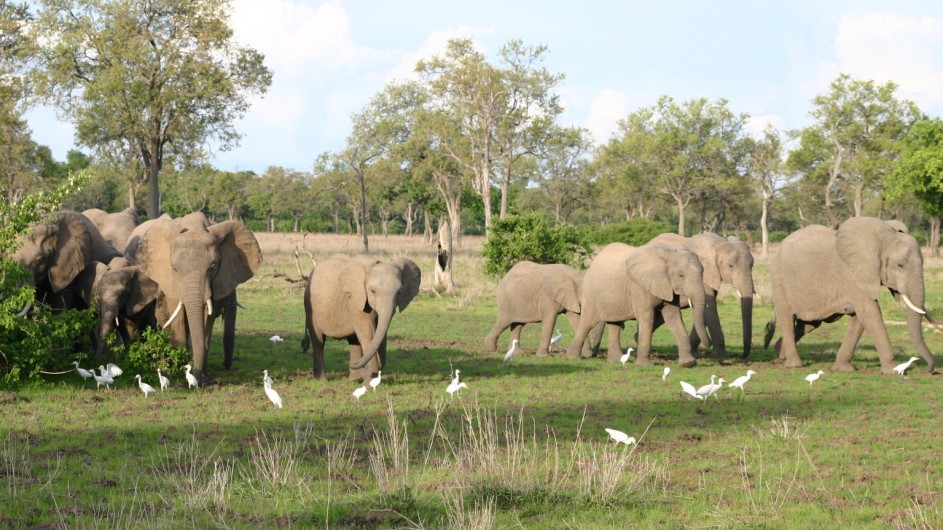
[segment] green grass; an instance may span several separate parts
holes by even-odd
[[[610,528],[614,527],[935,528],[943,526],[943,469],[936,451],[943,440],[940,380],[916,363],[907,378],[881,376],[875,352],[866,336],[855,358],[856,374],[828,374],[846,322],[822,326],[798,344],[807,367],[792,371],[773,361],[774,354],[756,347],[751,362],[703,358],[695,368],[679,369],[670,333],[662,327],[655,335],[656,366],[643,368],[589,360],[533,357],[539,325],[524,327],[523,352],[508,366],[481,345],[495,315],[494,284],[480,273],[480,260],[463,254],[455,267],[459,294],[438,296],[427,289],[393,322],[382,386],[355,402],[347,377],[345,344],[331,340],[326,351],[329,382],[312,380],[310,357],[300,354],[303,320],[302,287],[271,276],[271,272],[294,270],[285,254],[271,253],[259,278],[240,288],[239,334],[233,370],[222,369],[221,340],[214,341],[210,364],[214,385],[187,392],[182,370],[170,374],[173,390],[145,399],[128,373],[113,391],[97,390],[74,374],[51,377],[46,384],[0,395],[0,526],[59,528],[299,527],[344,528]],[[745,397],[724,387],[717,402],[697,403],[680,397],[678,380],[704,385],[713,373],[730,381],[749,368],[759,373],[747,384]],[[720,303],[730,351],[739,353],[739,305],[728,295]],[[262,391],[261,370],[269,369],[286,407],[275,411]],[[927,269],[928,307],[943,304],[940,269]],[[891,325],[892,342],[901,361],[912,353],[904,326]],[[761,342],[762,326],[772,314],[768,295],[755,308],[754,344]],[[637,447],[614,446],[607,438],[605,427],[620,429],[641,440]],[[451,400],[444,391],[454,367],[470,387]],[[430,281],[432,252],[409,251]],[[903,311],[889,298],[882,300],[887,320],[904,321]],[[802,377],[820,367],[827,374],[810,387]],[[928,330],[925,336],[932,350],[940,343],[940,332]],[[287,339],[273,348],[267,338],[275,332]],[[673,367],[667,382],[661,382],[662,363]],[[574,333],[561,318],[565,345]],[[767,278],[764,264],[757,264],[757,278]],[[143,374],[145,380],[156,386],[156,374]]]

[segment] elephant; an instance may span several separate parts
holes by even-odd
[[[753,255],[748,244],[736,238],[724,238],[713,233],[706,232],[689,238],[671,233],[662,234],[652,239],[649,244],[660,244],[676,248],[683,248],[695,253],[701,262],[704,272],[703,276],[706,296],[705,321],[711,338],[712,354],[717,357],[727,356],[724,334],[719,319],[716,298],[722,283],[726,283],[734,287],[740,300],[743,346],[742,358],[746,358],[750,355],[752,346],[752,316],[754,289],[752,270],[754,263]],[[696,350],[701,340],[693,329],[690,335],[692,349]]]
[[[159,291],[156,312],[159,320],[166,327],[172,323],[171,334],[176,345],[183,345],[189,337],[192,354],[193,373],[202,383],[206,383],[207,356],[213,325],[217,317],[223,316],[225,321],[224,338],[225,368],[231,367],[236,315],[236,287],[254,276],[262,262],[262,253],[254,234],[240,222],[233,220],[212,225],[201,212],[195,212],[178,219],[161,218],[146,222],[136,228],[129,241],[128,258],[139,266],[141,271],[158,285]]]
[[[689,300],[692,308],[695,330],[705,344],[710,344],[704,320],[706,294],[703,285],[703,267],[694,252],[659,245],[650,245],[637,248],[621,243],[611,243],[602,249],[592,262],[584,277],[582,288],[581,315],[575,338],[566,351],[569,358],[578,356],[590,330],[599,322],[606,322],[609,330],[609,347],[607,358],[608,362],[618,362],[622,354],[619,342],[619,331],[626,320],[635,319],[638,323],[638,350],[635,363],[639,365],[650,365],[651,342],[657,310],[672,331],[678,344],[679,362],[683,367],[696,365],[680,311],[683,304]]]
[[[87,301],[83,300],[80,291],[88,287],[85,280],[76,285],[72,284],[88,265],[96,262],[105,264],[122,254],[105,240],[91,221],[79,213],[65,211],[47,215],[41,222],[30,227],[29,232],[18,239],[21,245],[11,256],[30,272],[28,282],[36,288],[36,300],[49,305],[53,311],[87,307]]]
[[[564,264],[540,264],[529,261],[521,261],[514,265],[500,281],[497,290],[497,320],[484,340],[485,350],[498,351],[497,340],[501,333],[510,326],[511,338],[520,341],[522,327],[527,323],[542,322],[540,341],[537,350],[537,355],[543,357],[547,356],[552,334],[558,315],[564,313],[575,331],[579,323],[581,291],[583,272]],[[583,347],[589,349],[588,340]]]
[[[881,287],[887,287],[896,298],[902,299],[908,308],[907,323],[911,342],[926,363],[928,371],[933,371],[934,360],[922,336],[922,319],[926,314],[922,254],[918,242],[897,224],[870,217],[854,217],[843,222],[836,230],[820,225],[807,226],[789,235],[771,260],[770,269],[776,323],[783,332],[776,346],[787,367],[801,367],[802,363],[795,344],[802,336],[825,322],[833,322],[845,315],[852,317],[831,370],[842,372],[855,370],[850,362],[862,333],[866,330],[873,339],[884,374],[893,374],[894,362],[892,349],[878,300]]]
[[[92,221],[98,229],[102,236],[120,252],[124,253],[129,239],[132,232],[138,224],[138,219],[137,214],[134,208],[130,207],[122,211],[113,213],[109,213],[97,208],[83,211],[82,214]]]
[[[140,266],[134,265],[125,257],[113,259],[105,269],[96,285],[98,323],[95,334],[96,353],[100,358],[107,348],[105,338],[113,332],[117,331],[126,350],[136,331],[148,326],[156,328],[155,306],[159,291],[158,285],[141,270]]]
[[[306,332],[313,349],[313,375],[322,381],[326,380],[323,355],[326,337],[348,340],[350,356],[349,379],[367,382],[386,365],[387,334],[395,310],[403,311],[418,293],[421,280],[421,272],[412,260],[402,257],[395,258],[391,263],[385,263],[367,255],[346,256],[337,254],[317,264],[309,276],[304,295]]]

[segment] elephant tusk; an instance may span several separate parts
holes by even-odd
[[[162,329],[166,329],[177,316],[182,308],[182,301],[177,304],[178,305],[173,313],[168,320],[162,327]]]
[[[210,317],[213,313],[213,307],[212,303],[211,298],[207,298],[206,302],[208,310],[208,314]]]
[[[741,292],[740,293],[739,289],[735,289],[737,298],[740,299],[742,299],[743,298]]]
[[[927,315],[926,311],[921,309],[914,305],[906,294],[902,294],[902,297],[906,305],[912,310],[917,313],[921,315]]]
[[[693,304],[690,298],[687,299],[688,303],[688,307],[689,307],[693,308]]]
[[[116,315],[115,319],[115,323],[117,327],[120,327],[120,325],[118,317]]]
[[[757,292],[754,292],[753,295],[754,299],[758,302],[762,301],[760,296]]]
[[[18,317],[25,317],[32,308],[32,304],[30,303],[26,303],[24,307],[20,312],[15,315]]]

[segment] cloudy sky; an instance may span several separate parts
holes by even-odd
[[[263,171],[270,164],[308,171],[319,153],[341,149],[350,130],[350,117],[388,82],[410,76],[417,60],[440,53],[450,37],[474,38],[492,59],[503,43],[516,38],[528,45],[548,45],[545,67],[566,77],[558,89],[566,107],[563,122],[588,128],[599,143],[609,139],[617,121],[637,108],[653,104],[663,94],[681,101],[697,97],[726,98],[731,109],[753,116],[751,126],[759,131],[768,120],[785,129],[807,126],[811,98],[828,90],[829,83],[841,73],[882,82],[891,80],[899,85],[899,96],[914,100],[932,118],[943,115],[943,3],[936,0],[869,1],[865,0],[712,1],[590,0],[483,0],[452,2],[437,0],[233,0],[232,23],[238,40],[263,52],[274,74],[273,85],[236,126],[243,136],[239,148],[214,154],[211,162],[220,169]],[[58,160],[73,146],[73,127],[57,121],[50,109],[37,109],[28,115],[35,141],[50,146]]]

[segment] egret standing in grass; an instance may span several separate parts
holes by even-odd
[[[168,378],[162,374],[160,369],[158,369],[157,372],[159,380],[161,393],[166,389],[169,389],[169,385],[170,383]]]
[[[80,362],[76,361],[72,363],[75,365],[77,373],[83,378],[83,382],[89,378],[93,378],[93,373],[78,366]]]
[[[661,377],[662,381],[665,381],[671,370],[670,367],[666,367],[668,366],[664,367],[663,372]]]
[[[512,339],[512,343],[510,348],[504,357],[503,362],[506,363],[510,362],[516,352],[518,341],[518,339]]]
[[[185,371],[185,376],[188,383],[188,389],[192,389],[193,387],[199,388],[199,384],[197,379],[191,372],[192,367],[189,363],[185,367],[186,373]]]
[[[263,370],[263,383],[270,385],[274,384],[273,383],[273,379],[269,376],[268,370]]]
[[[715,383],[713,378],[717,377],[712,375],[712,383],[704,386],[698,389],[697,392],[700,395],[704,396],[705,402],[710,396],[714,396],[719,403],[719,399],[717,393],[723,385],[726,379],[722,378],[718,378]]]
[[[105,366],[99,366],[99,374],[103,374],[107,375],[113,379],[123,374],[123,370],[113,363],[109,363]]]
[[[628,347],[626,353],[621,356],[620,359],[621,364],[622,363],[624,369],[626,364],[630,358],[632,351],[633,353],[633,347]]]
[[[749,369],[746,374],[737,378],[729,384],[729,387],[734,388],[740,388],[742,397],[744,394],[744,386],[756,372],[751,369]]]
[[[110,384],[114,383],[114,379],[106,373],[96,374],[94,370],[91,370],[91,373],[96,382],[98,389],[103,384],[110,389]]]
[[[270,383],[266,382],[265,381],[264,386],[265,392],[268,398],[274,405],[276,409],[283,408],[283,404],[281,398],[277,392],[273,389]]]
[[[562,341],[563,334],[557,327],[555,335],[551,337],[549,348],[550,352],[552,352],[554,347]]]
[[[819,379],[821,375],[825,374],[822,370],[818,370],[817,372],[810,374],[805,377],[805,379],[809,384],[811,388],[812,383],[813,383]]]
[[[455,369],[454,374],[454,376],[451,382],[452,385],[458,385],[459,383],[459,377],[460,371],[459,369]]]
[[[680,381],[681,389],[682,387],[682,392],[696,399],[704,400],[704,397],[698,394],[696,389],[691,384],[684,381]]]
[[[452,382],[447,386],[446,392],[452,396],[462,388],[468,388],[466,383],[462,382],[458,383]]]
[[[905,372],[911,365],[914,361],[919,360],[917,357],[910,357],[909,360],[894,367],[893,371],[901,376],[905,376]]]
[[[378,371],[377,376],[371,379],[368,384],[373,389],[374,393],[376,389],[381,383],[381,371]]]
[[[143,382],[139,374],[134,377],[137,379],[139,387],[147,398],[148,396],[156,391],[152,386],[148,384]]]
[[[621,431],[613,429],[607,428],[604,430],[609,434],[610,438],[616,442],[616,445],[623,443],[627,445],[636,444],[636,439],[627,435],[627,434]]]
[[[360,396],[361,398],[367,391],[367,390],[366,386],[361,386],[354,390],[352,395],[356,398],[359,403]]]

